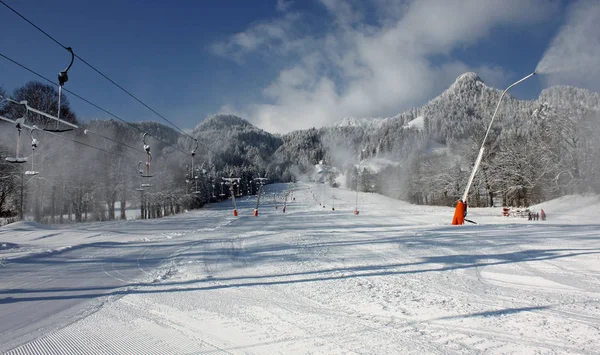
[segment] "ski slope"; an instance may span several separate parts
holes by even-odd
[[[533,207],[547,211],[548,222],[501,216],[501,208],[469,209],[469,217],[479,225],[450,226],[453,208],[416,206],[373,194],[359,194],[359,216],[353,215],[355,192],[335,188],[335,211],[331,211],[331,188],[321,197],[322,187],[299,183],[283,214],[281,197],[275,210],[273,192],[280,196],[287,185],[267,185],[258,218],[252,216],[255,198],[237,200],[240,217],[233,217],[229,200],[201,210],[155,220],[122,221],[51,227],[23,221],[0,228],[0,352],[11,354],[383,354],[504,354],[509,353],[598,354],[600,339],[600,202],[596,196],[570,197]]]

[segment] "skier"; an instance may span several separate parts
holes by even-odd
[[[545,221],[546,219],[546,215],[544,210],[542,209],[541,208],[540,216],[542,221]]]

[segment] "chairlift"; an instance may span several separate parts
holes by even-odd
[[[199,169],[200,168],[196,168],[196,172],[192,171],[192,176],[194,183],[194,187],[193,185],[194,190],[192,193],[196,195],[198,195],[202,192],[198,189]]]
[[[143,188],[152,187],[152,185],[147,183],[144,183],[143,180],[145,176],[144,175],[144,171],[141,167],[141,166],[143,163],[144,162],[140,161],[138,163],[138,168],[141,180],[140,186],[141,187],[135,190],[138,191],[145,191],[145,189]]]
[[[153,176],[150,173],[150,163],[152,160],[152,156],[150,151],[150,147],[147,143],[146,141],[146,137],[149,133],[144,133],[143,138],[143,147],[147,155],[146,164],[145,175],[142,170],[140,170],[141,176],[144,178],[149,178]]]
[[[19,151],[21,131],[22,131],[24,124],[25,118],[27,114],[28,110],[27,106],[25,101],[25,106],[26,110],[23,116],[15,120],[15,127],[17,128],[18,132],[16,143],[16,150],[15,157],[6,157],[5,160],[10,163],[23,163],[27,162],[27,158],[25,157],[19,157]]]
[[[196,172],[194,174],[193,172],[194,185],[194,189],[193,194],[198,195],[199,195],[203,192],[198,188],[198,180],[200,175],[200,171],[202,171],[204,173],[207,171],[203,168],[204,166],[204,162],[200,168],[196,168]]]
[[[197,174],[194,170],[194,160],[196,153],[197,148],[198,150],[198,141],[194,139],[195,143],[195,144],[191,151],[192,162],[191,165],[191,176],[194,182],[194,189],[193,194],[197,195],[201,193],[198,189],[198,185],[197,182],[198,178]]]
[[[74,61],[75,57],[71,47],[66,48],[71,54],[71,61],[67,68],[59,73],[58,76],[59,85],[58,92],[58,108],[56,120],[56,128],[54,129],[46,128],[42,129],[45,131],[57,133],[65,132],[74,130],[71,128],[60,128],[60,124],[61,122],[60,118],[61,104],[62,88],[64,84],[68,81],[68,71],[71,67]]]
[[[38,127],[34,125],[30,131],[31,144],[32,148],[31,166],[31,170],[27,171],[25,171],[24,175],[31,175],[33,176],[39,174],[39,172],[35,171],[34,166],[34,162],[35,150],[40,142],[33,136],[33,133]]]
[[[139,172],[141,181],[140,180],[140,188],[136,188],[135,191],[141,191],[141,192],[145,191],[145,189],[141,187],[143,184],[143,179],[141,177],[143,175],[143,171],[141,167],[142,161],[139,161],[138,164],[138,168]]]
[[[2,99],[15,104],[19,105],[23,105],[26,109],[26,114],[30,111],[39,115],[66,125],[72,127],[72,128],[65,130],[54,130],[45,128],[41,130],[57,133],[55,132],[69,131],[76,128],[79,128],[79,126],[69,122],[62,120],[59,118],[50,114],[32,107],[28,105],[28,100],[17,101],[7,98],[2,97]]]
[[[195,140],[195,144],[193,149],[191,150],[192,162],[192,171],[193,169],[194,164],[193,166],[193,164],[195,155],[196,153],[197,148],[198,150],[198,142],[199,141]]]

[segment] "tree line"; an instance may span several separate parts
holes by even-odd
[[[3,158],[15,155],[17,130],[14,125],[0,121],[0,217],[20,218],[21,213],[39,222],[56,223],[125,219],[127,211],[132,211],[140,218],[156,218],[203,206],[207,203],[225,199],[231,195],[230,188],[224,182],[222,177],[239,177],[232,188],[234,193],[240,195],[255,194],[257,187],[253,179],[265,174],[252,159],[242,158],[239,152],[247,147],[227,147],[218,151],[198,150],[193,173],[191,157],[193,141],[167,126],[155,122],[125,123],[113,120],[94,120],[81,124],[64,94],[61,100],[61,118],[82,128],[60,134],[64,139],[42,132],[45,127],[55,128],[56,122],[32,112],[27,112],[24,106],[4,101],[0,107],[0,115],[13,119],[25,116],[25,125],[40,127],[33,132],[40,143],[34,153],[31,148],[28,128],[22,130],[20,148],[23,156],[27,156],[29,162],[22,164],[10,164]],[[59,105],[55,87],[34,81],[14,90],[10,97],[17,102],[26,100],[30,106],[55,116]],[[142,136],[143,131],[158,139],[148,138],[151,149],[150,178],[141,178],[140,165],[145,170],[146,154],[143,149]],[[26,175],[27,171],[39,171],[38,175]]]
[[[74,140],[98,147],[101,151],[42,133],[36,134],[41,143],[34,157],[34,164],[8,164],[3,158],[15,154],[16,128],[0,121],[0,217],[18,216],[22,205],[25,213],[37,221],[54,223],[125,218],[127,209],[135,208],[139,218],[156,218],[203,206],[207,203],[228,198],[231,191],[222,178],[235,177],[240,181],[234,188],[235,195],[256,194],[255,177],[266,177],[269,183],[316,179],[313,168],[321,161],[338,169],[347,188],[379,193],[418,204],[452,205],[461,196],[501,91],[487,86],[473,72],[461,76],[443,93],[426,104],[389,118],[361,121],[296,131],[281,135],[269,133],[236,116],[219,114],[202,120],[189,134],[199,142],[192,171],[191,151],[195,148],[191,138],[157,122],[140,122],[129,125],[115,120],[95,120],[79,124],[82,129],[60,134]],[[545,89],[537,100],[518,100],[509,96],[505,98],[486,144],[484,157],[471,189],[468,205],[481,207],[496,205],[526,206],[567,194],[592,192],[600,193],[600,148],[597,138],[600,132],[600,95],[583,89],[559,86]],[[30,82],[12,92],[13,100],[27,100],[31,106],[56,116],[58,106],[56,88],[37,82]],[[146,156],[142,148],[141,132],[147,132],[162,141],[150,138],[152,157],[151,168],[152,178],[141,178],[138,165],[141,160],[143,169]],[[20,117],[25,113],[22,106],[3,102],[0,106],[0,114],[10,118]],[[78,116],[71,110],[68,98],[64,95],[61,99],[61,118],[78,124]],[[25,123],[43,128],[53,123],[45,117],[29,112]],[[28,133],[24,131],[20,149],[31,158]],[[37,169],[41,173],[34,176],[23,175],[24,170]],[[85,134],[84,129],[103,135]],[[141,191],[143,183],[153,185]],[[126,142],[132,149],[115,142]],[[339,179],[328,183],[337,186]]]

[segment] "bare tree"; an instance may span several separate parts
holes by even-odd
[[[29,106],[52,115],[56,116],[58,112],[58,91],[54,86],[36,81],[31,81],[13,91],[12,99],[16,101],[27,101]],[[60,118],[71,123],[77,124],[77,119],[75,113],[71,110],[68,98],[63,93],[61,97]],[[32,125],[35,124],[41,128],[56,124],[56,122],[46,117],[40,115],[36,113],[30,112],[25,122]],[[18,105],[12,104],[7,106],[7,114],[14,118],[23,116],[24,109]]]

